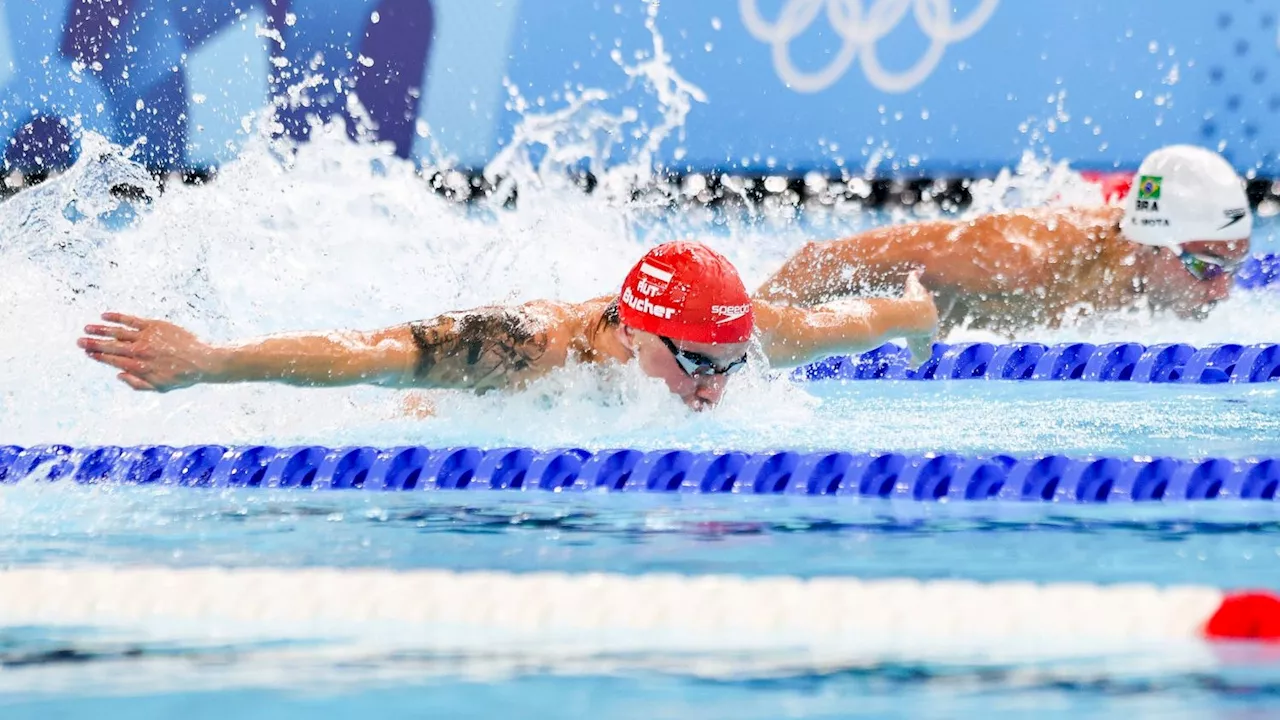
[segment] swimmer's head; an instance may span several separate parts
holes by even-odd
[[[1186,317],[1200,316],[1229,293],[1232,271],[1248,254],[1253,221],[1243,182],[1226,160],[1212,151],[1194,146],[1174,145],[1155,151],[1143,161],[1126,198],[1122,230],[1125,237],[1136,243],[1157,248],[1155,254],[1141,258],[1146,295],[1155,307],[1171,309]]]
[[[1129,240],[1144,245],[1177,249],[1189,243],[1229,242],[1235,244],[1247,244],[1252,228],[1252,218],[1243,182],[1228,162],[1218,154],[1203,148],[1186,145],[1175,145],[1159,149],[1146,157],[1135,176],[1126,200],[1122,231]]]
[[[635,355],[644,373],[661,380],[690,407],[698,411],[716,405],[722,396],[728,376],[745,365],[747,348],[754,326],[751,299],[735,268],[726,258],[698,242],[673,242],[654,247],[627,274],[618,301],[621,340]]]

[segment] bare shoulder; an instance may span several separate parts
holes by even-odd
[[[988,242],[1003,242],[1024,247],[1029,243],[1045,250],[1059,245],[1068,246],[1106,237],[1119,221],[1121,209],[1112,207],[1048,206],[1011,210],[979,216],[958,227],[958,231],[966,235],[975,235]]]
[[[542,375],[567,362],[568,348],[581,328],[579,305],[547,301],[536,301],[512,306],[487,306],[445,314],[409,325],[417,357],[414,372],[415,379],[423,384],[438,387],[467,388],[482,391],[510,387]]]

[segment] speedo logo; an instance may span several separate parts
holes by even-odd
[[[751,309],[751,304],[744,304],[742,305],[711,305],[711,312],[713,316],[719,315],[723,318],[715,320],[717,324],[727,323],[742,317],[748,313]]]
[[[1245,218],[1248,214],[1248,210],[1244,208],[1233,208],[1224,211],[1224,215],[1228,221],[1217,229],[1223,230],[1236,224]]]
[[[621,299],[623,303],[635,311],[652,315],[659,318],[666,319],[670,319],[677,309],[654,303],[647,298],[638,298],[628,287],[624,289]]]

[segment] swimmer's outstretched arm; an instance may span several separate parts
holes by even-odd
[[[895,338],[906,338],[915,365],[927,359],[938,322],[938,312],[931,294],[922,286],[916,273],[907,276],[902,298],[850,299],[813,307],[769,303],[758,300],[754,303],[756,321],[765,354],[773,367],[789,367],[816,361],[831,355],[857,353],[877,346]]]
[[[912,271],[920,271],[923,284],[934,291],[945,289],[974,293],[995,293],[1044,284],[1053,266],[1043,252],[1050,236],[1076,232],[1072,225],[1057,222],[1051,211],[990,214],[967,220],[938,220],[879,228],[841,239],[808,243],[784,262],[783,266],[756,291],[755,298],[766,301],[810,305],[861,292],[867,286],[897,285]]]
[[[787,259],[778,271],[761,285],[754,297],[764,301],[811,305],[847,295],[858,294],[867,286],[898,285],[911,270],[926,270],[931,264],[931,256],[953,228],[950,222],[928,223],[880,228],[846,238],[826,241],[809,242]]]
[[[515,386],[565,363],[568,350],[561,333],[549,332],[559,308],[534,303],[512,308],[482,308],[369,332],[347,331],[277,335],[224,345],[206,344],[189,331],[171,323],[110,312],[102,316],[109,324],[87,326],[78,344],[89,357],[119,370],[118,378],[136,390],[162,392],[204,383],[275,382],[304,386],[333,386],[375,384],[384,386],[486,390]]]

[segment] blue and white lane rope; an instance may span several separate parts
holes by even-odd
[[[1272,254],[1259,254],[1246,259],[1236,271],[1234,279],[1236,287],[1243,289],[1257,289],[1269,286],[1280,280],[1280,256]]]
[[[964,379],[1208,384],[1269,382],[1280,378],[1280,344],[1219,344],[1200,348],[1181,343],[1149,345],[1124,342],[1095,345],[1090,343],[1067,343],[1050,346],[1037,343],[988,344],[984,343],[934,344],[931,357],[916,369],[908,369],[908,351],[899,345],[887,344],[857,356],[837,356],[796,369],[791,376],[797,380],[960,380]]]
[[[1125,458],[1075,458],[1059,455],[1034,457],[783,451],[767,453],[616,450],[502,448],[350,447],[192,446],[84,447],[52,445],[27,448],[0,445],[0,483],[32,482],[111,483],[219,488],[246,487],[381,491],[472,490],[840,495],[905,501],[948,502],[995,500],[1068,503],[1171,502],[1193,500],[1234,500],[1275,501],[1280,487],[1280,458],[1227,459]]]

